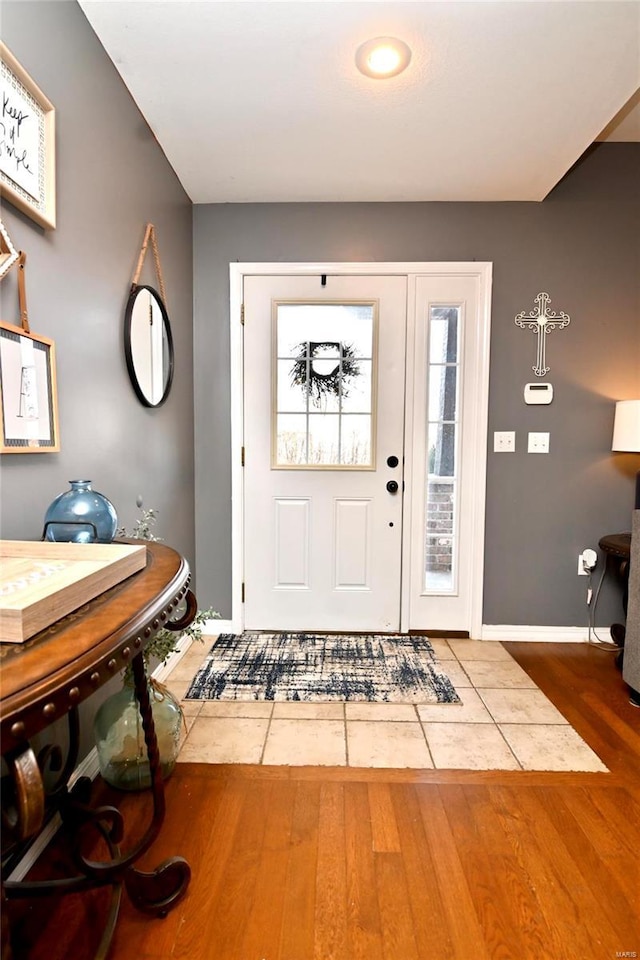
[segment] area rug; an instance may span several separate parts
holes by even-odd
[[[436,659],[432,645],[425,637],[401,635],[360,635],[246,632],[242,634],[220,634],[190,686],[185,699],[280,701],[357,701],[411,703],[459,703],[460,699],[446,674]]]

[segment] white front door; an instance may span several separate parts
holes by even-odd
[[[327,276],[324,285],[320,274],[313,276],[249,276],[244,278],[244,571],[245,593],[244,626],[249,629],[340,631],[351,630],[388,632],[400,630],[405,349],[408,280],[406,276]]]
[[[234,623],[250,629],[392,632],[414,630],[468,631],[471,636],[481,636],[491,280],[491,264],[350,264],[328,264],[325,284],[318,265],[232,264],[232,368],[234,459],[233,477],[234,577]],[[243,301],[245,325],[237,323]],[[240,469],[240,444],[246,449]]]

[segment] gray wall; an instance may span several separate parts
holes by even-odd
[[[16,248],[27,252],[27,298],[32,331],[51,337],[56,343],[61,449],[57,454],[9,454],[1,456],[1,536],[10,539],[39,539],[46,507],[75,478],[87,478],[114,503],[121,523],[130,528],[137,515],[136,496],[159,511],[158,534],[194,562],[194,502],[192,360],[192,207],[175,175],[77,4],[73,2],[2,2],[2,39],[57,109],[57,230],[45,231],[4,201],[1,216]],[[147,221],[156,227],[175,344],[176,362],[173,389],[165,405],[154,411],[140,405],[128,380],[122,342],[124,308]],[[1,282],[1,316],[4,321],[19,323],[15,268]],[[142,281],[157,285],[151,255],[147,255]]]
[[[610,454],[615,399],[640,397],[640,145],[610,144],[590,150],[543,203],[449,203],[201,205],[194,208],[195,352],[199,360],[195,372],[197,558],[200,598],[229,617],[231,576],[229,373],[229,263],[233,261],[407,261],[486,260],[494,263],[489,430],[517,430],[517,453],[488,457],[484,623],[565,626],[586,624],[585,579],[577,576],[577,554],[606,534],[630,529],[634,472],[640,465],[633,455]],[[549,380],[556,390],[550,407],[527,407],[523,400],[523,385],[534,378],[535,336],[514,326],[516,312],[533,309],[535,295],[546,290],[554,307],[571,315],[571,325],[548,338]],[[598,622],[605,623],[621,616],[620,592],[607,581],[600,597]],[[527,455],[525,434],[530,430],[550,430],[550,455]]]
[[[74,2],[2,2],[2,39],[57,108],[57,230],[44,230],[3,200],[2,218],[16,248],[27,252],[27,298],[32,331],[51,337],[56,343],[61,446],[60,454],[9,454],[2,456],[2,537],[39,539],[47,505],[77,477],[87,478],[114,503],[121,522],[129,528],[137,515],[136,496],[159,511],[158,535],[194,560],[192,345],[192,205],[78,5]],[[166,404],[156,410],[141,406],[130,385],[122,346],[124,309],[147,222],[155,223],[175,344],[176,361],[173,387]],[[2,280],[2,320],[18,323],[17,270],[13,270]],[[140,281],[157,285],[151,250]]]

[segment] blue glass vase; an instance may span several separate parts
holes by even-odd
[[[58,496],[50,505],[46,511],[44,525],[44,539],[56,542],[97,543],[108,543],[112,541],[117,529],[117,516],[114,506],[105,496],[92,489],[90,480],[73,480],[69,481],[71,489]]]

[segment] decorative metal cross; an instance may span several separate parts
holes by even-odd
[[[544,376],[550,369],[546,365],[546,334],[556,329],[562,329],[570,323],[570,317],[562,311],[558,312],[547,310],[547,305],[551,302],[548,293],[541,292],[533,299],[538,305],[537,311],[521,312],[515,317],[515,322],[519,327],[532,330],[537,333],[537,348],[536,365],[532,367],[535,374],[540,377]]]

